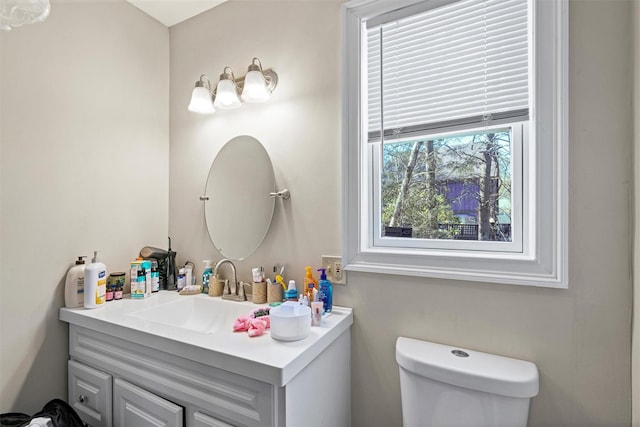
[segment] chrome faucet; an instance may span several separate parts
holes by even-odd
[[[243,287],[239,285],[237,279],[237,275],[236,268],[232,261],[228,259],[221,259],[215,266],[213,270],[214,275],[218,280],[218,270],[224,263],[229,263],[231,267],[233,275],[233,282],[228,281],[228,286],[226,290],[223,290],[222,299],[229,299],[239,301],[246,301],[246,296]]]

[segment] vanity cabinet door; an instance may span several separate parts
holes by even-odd
[[[93,427],[112,427],[112,376],[108,374],[73,360],[68,360],[68,401],[70,405],[78,414],[83,421]]]
[[[234,427],[233,425],[229,424],[218,419],[212,417],[201,412],[195,412],[193,418],[193,427]]]
[[[116,426],[127,427],[131,426],[140,427],[182,427],[184,418],[183,411],[183,407],[179,406],[152,393],[142,389],[121,379],[118,378],[114,380],[113,389],[113,398],[114,420]]]

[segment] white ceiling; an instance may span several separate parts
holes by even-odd
[[[227,1],[225,0],[125,0],[168,27],[172,26]]]

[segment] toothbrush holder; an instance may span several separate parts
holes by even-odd
[[[267,286],[267,303],[278,302],[283,302],[283,290],[281,285],[277,283],[273,283],[268,285]]]

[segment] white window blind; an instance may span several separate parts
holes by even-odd
[[[506,119],[527,121],[529,112],[528,57],[528,0],[461,0],[367,28],[368,58],[368,120],[369,140],[379,138],[381,129],[389,137],[465,125],[497,123]]]

